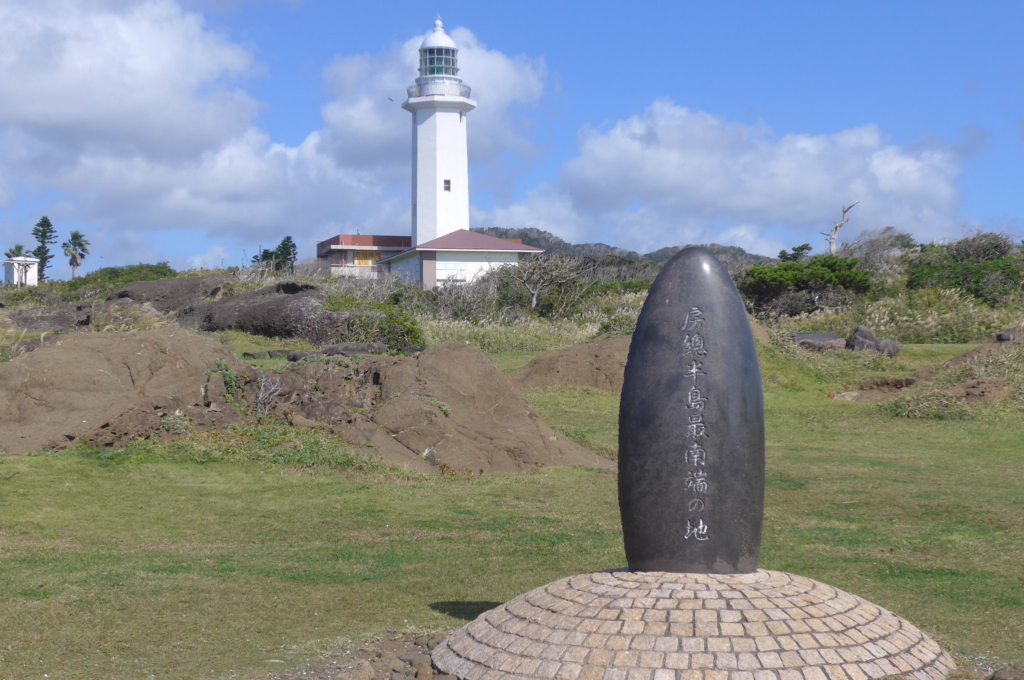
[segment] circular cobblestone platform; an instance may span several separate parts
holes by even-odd
[[[433,651],[432,660],[441,671],[466,680],[503,680],[537,678],[556,680],[868,680],[890,675],[923,680],[943,680],[956,667],[950,656],[912,624],[877,605],[823,583],[786,573],[761,570],[752,574],[718,575],[615,571],[578,575],[538,588],[486,613],[453,634]]]

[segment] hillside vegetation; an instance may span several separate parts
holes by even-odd
[[[631,333],[650,286],[663,264],[679,248],[668,248],[644,255],[599,244],[573,245],[539,230],[489,229],[485,233],[522,240],[550,251],[513,267],[497,269],[467,285],[442,286],[427,292],[390,276],[380,280],[331,279],[321,263],[302,263],[293,269],[259,266],[221,271],[234,277],[236,282],[219,290],[219,298],[248,293],[289,279],[310,282],[324,290],[329,311],[348,311],[363,322],[351,324],[348,340],[399,345],[436,344],[447,340],[470,341],[489,352],[533,352],[564,348],[606,333]],[[864,234],[857,242],[841,247],[837,255],[806,257],[807,245],[780,253],[778,260],[752,255],[734,247],[708,246],[727,264],[751,313],[767,326],[788,332],[835,332],[845,337],[858,325],[870,326],[880,336],[906,343],[961,343],[986,338],[1024,323],[1024,249],[1004,235],[981,232],[952,243],[918,244],[907,234],[889,228]],[[164,263],[98,270],[71,282],[48,282],[34,288],[0,289],[0,303],[9,311],[30,306],[101,303],[117,285],[156,278],[207,275],[210,271],[176,273]],[[158,322],[153,315],[132,315],[100,326],[120,330]],[[12,342],[14,330],[7,330],[6,342]]]

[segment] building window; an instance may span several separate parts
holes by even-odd
[[[376,265],[382,258],[382,253],[377,251],[355,251],[354,262],[355,266],[369,266]]]
[[[443,185],[444,191],[449,192],[451,191],[451,182],[448,178],[443,181]]]

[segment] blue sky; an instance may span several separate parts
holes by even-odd
[[[817,247],[843,205],[860,200],[842,237],[889,225],[913,232],[919,240],[957,238],[978,227],[1024,236],[1024,59],[1024,4],[1007,2],[713,3],[390,2],[350,3],[322,0],[0,0],[0,245],[31,244],[30,227],[46,213],[62,233],[81,228],[95,245],[85,268],[166,259],[179,268],[236,264],[289,233],[308,257],[317,241],[341,232],[409,233],[409,115],[398,107],[416,74],[411,59],[438,12],[460,47],[460,65],[480,107],[470,115],[472,219],[476,226],[537,226],[574,242],[599,241],[646,252],[670,244],[720,242],[767,254],[808,241]]]

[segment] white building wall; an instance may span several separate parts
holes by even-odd
[[[390,271],[398,275],[404,282],[419,283],[421,280],[421,271],[420,258],[418,254],[414,254],[390,263]]]
[[[460,282],[470,282],[482,273],[499,266],[510,263],[518,263],[518,253],[497,251],[437,251],[436,273],[438,285],[449,281]]]

